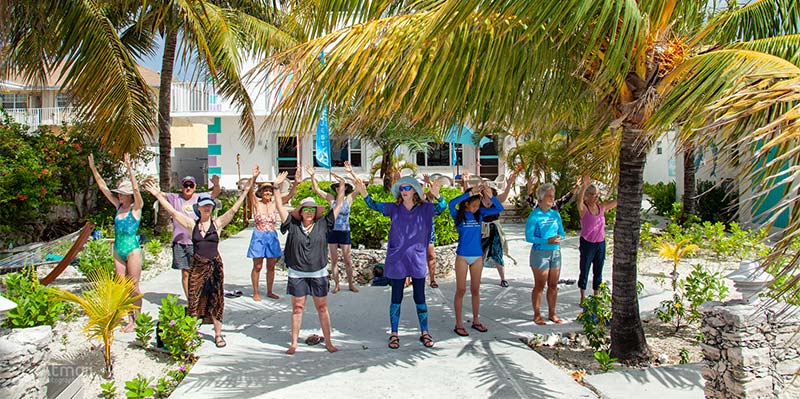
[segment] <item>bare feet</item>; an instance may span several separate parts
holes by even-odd
[[[289,347],[289,348],[286,352],[286,354],[292,355],[296,352],[297,346],[295,345],[293,345]]]
[[[329,342],[327,342],[326,345],[325,345],[328,352],[333,353],[338,351],[338,349]]]
[[[350,284],[349,286],[349,290],[356,293],[360,291],[359,290],[354,284]]]
[[[535,314],[534,319],[535,324],[540,325],[545,325],[546,323],[546,321],[540,316],[542,315],[536,315]]]
[[[270,292],[270,293],[267,294],[267,298],[268,297],[272,299],[278,299],[281,297],[276,294]]]
[[[549,320],[557,324],[562,324],[563,322],[562,318],[561,320],[557,315],[550,315],[549,318]]]
[[[340,290],[340,288],[338,284],[337,284],[332,291],[333,294],[335,294],[339,292]]]
[[[253,296],[253,300],[257,302],[261,301],[261,298],[259,294],[257,293],[256,292]]]

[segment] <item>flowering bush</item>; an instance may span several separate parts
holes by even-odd
[[[181,360],[192,359],[196,350],[200,347],[201,341],[197,331],[201,321],[194,317],[186,315],[185,307],[177,304],[177,297],[173,295],[167,295],[162,301],[162,306],[159,311],[159,316],[158,333],[164,346],[175,360]]]

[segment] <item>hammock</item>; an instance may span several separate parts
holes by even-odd
[[[35,267],[45,265],[58,264],[46,277],[40,280],[43,285],[47,285],[60,275],[68,265],[72,262],[83,247],[94,229],[94,223],[88,221],[81,230],[56,239],[48,242],[31,244],[13,249],[14,254],[8,257],[0,259],[0,274],[17,271],[28,266],[33,266]],[[71,242],[71,244],[66,254],[62,256],[55,253],[58,249],[62,249]]]

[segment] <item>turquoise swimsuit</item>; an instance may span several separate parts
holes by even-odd
[[[127,256],[133,251],[140,248],[139,242],[139,238],[137,234],[140,221],[133,217],[132,209],[128,212],[127,216],[121,219],[115,217],[115,236],[114,249],[115,251],[123,261],[127,261]]]

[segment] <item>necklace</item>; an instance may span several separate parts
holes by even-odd
[[[205,228],[203,225],[203,223],[198,221],[197,226],[198,224],[198,229],[201,235],[201,236],[205,237],[205,236],[210,228],[211,222],[209,219],[208,224]]]

